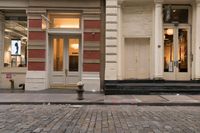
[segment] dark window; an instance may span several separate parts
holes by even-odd
[[[189,13],[188,9],[183,8],[185,9],[183,9],[177,8],[173,6],[173,7],[169,5],[165,5],[163,9],[163,22],[166,23],[188,23]]]

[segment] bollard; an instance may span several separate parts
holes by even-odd
[[[19,84],[19,87],[21,87],[23,91],[24,89],[25,91],[25,84],[23,83],[24,84]]]
[[[83,97],[84,87],[83,89],[84,84],[82,82],[78,82],[77,85],[78,89],[77,90],[77,95],[78,95],[77,99],[79,100],[83,100],[84,98]]]
[[[11,88],[13,91],[14,87],[14,80],[12,79],[9,80],[11,84]]]

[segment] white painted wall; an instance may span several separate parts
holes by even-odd
[[[19,88],[19,84],[25,83],[25,79],[27,68],[13,68],[9,67],[11,68],[3,68],[1,69],[1,73],[0,77],[2,81],[0,85],[0,88],[6,89],[10,89],[11,85],[9,80],[11,79],[14,80],[14,86],[15,88]],[[7,76],[7,74],[11,74],[11,78],[7,78],[6,74]]]
[[[118,48],[118,28],[118,1],[116,0],[106,0],[106,20],[106,40],[106,48],[105,53],[106,51],[105,64],[105,80],[115,80],[117,79],[118,71],[118,54],[117,50],[112,50]]]
[[[117,70],[120,71],[122,71],[122,79],[125,79],[126,76],[125,75],[126,68],[125,67],[125,57],[124,55],[126,54],[125,47],[125,42],[126,38],[148,38],[150,39],[149,44],[149,49],[150,59],[149,57],[150,67],[154,66],[153,65],[153,61],[152,56],[153,58],[152,43],[152,38],[153,30],[152,32],[153,26],[153,4],[151,5],[152,4],[149,5],[126,6],[121,6],[122,8],[122,12],[121,16],[122,20],[121,29],[122,34],[121,36],[122,40],[121,45],[121,62],[120,62],[122,66],[121,65],[121,70]],[[153,72],[151,68],[149,68],[150,72],[149,78],[152,78]]]
[[[153,6],[151,5],[145,5],[141,6],[134,6],[122,7],[122,28],[123,36],[126,37],[147,37],[151,36],[152,32],[152,14]]]
[[[46,85],[47,80],[46,75],[46,71],[27,71],[26,73],[25,86],[25,90],[26,90],[30,91],[28,90],[34,91],[47,89],[47,83]]]
[[[82,81],[84,84],[84,90],[87,91],[100,91],[100,77],[99,72],[83,72],[82,77]]]

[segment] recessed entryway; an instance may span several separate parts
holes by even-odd
[[[80,79],[80,69],[81,65],[80,61],[81,47],[81,42],[80,35],[50,35],[50,46],[49,44],[50,50],[50,57],[51,77],[51,87],[61,87],[70,86],[77,83]]]
[[[164,79],[169,80],[190,80],[190,69],[191,67],[189,55],[190,55],[190,28],[187,26],[168,26],[164,28]]]

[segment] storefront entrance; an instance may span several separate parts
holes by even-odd
[[[190,80],[190,71],[191,65],[190,58],[190,30],[189,26],[184,26],[178,25],[180,26],[176,26],[172,25],[174,26],[164,26],[164,79],[167,80]]]
[[[50,57],[51,77],[50,86],[53,87],[65,87],[70,85],[74,85],[79,81],[81,76],[80,76],[81,62],[80,64],[81,58],[80,59],[81,49],[81,44],[80,35],[51,35],[50,38],[50,46],[49,44],[50,52]]]

